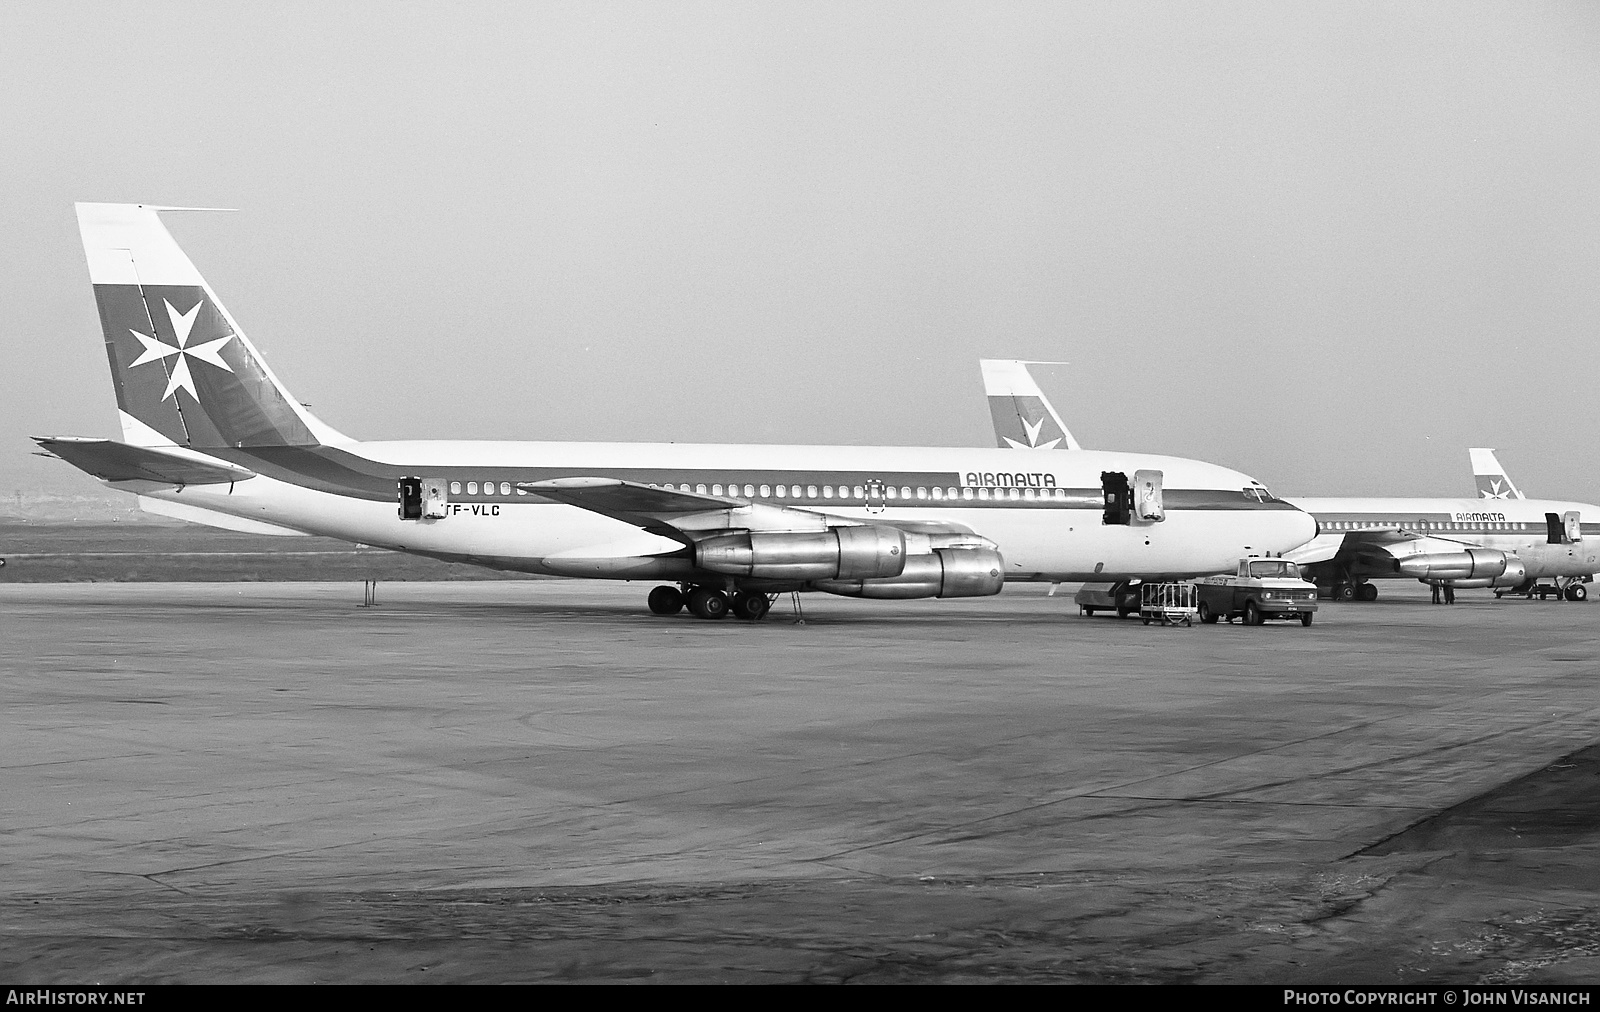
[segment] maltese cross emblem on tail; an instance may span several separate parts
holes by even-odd
[[[143,344],[144,352],[131,364],[130,368],[176,356],[162,400],[170,399],[180,387],[188,392],[198,402],[198,395],[187,361],[192,357],[231,373],[233,369],[219,356],[220,348],[233,338],[232,334],[191,347],[188,343],[194,323],[203,302],[198,302],[186,313],[178,312],[169,301],[163,301],[177,340],[176,346],[165,344],[155,337],[130,329],[130,333]]]

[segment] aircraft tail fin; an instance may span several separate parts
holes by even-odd
[[[349,439],[319,421],[289,394],[160,221],[159,211],[208,210],[134,204],[82,203],[75,205],[84,249],[95,294],[126,442],[140,446],[237,447],[349,443]]]
[[[1027,368],[1029,364],[1065,364],[1061,363],[1032,363],[1015,360],[979,360],[999,448],[1080,450],[1081,448],[1037,385]]]
[[[1493,499],[1525,498],[1524,494],[1516,488],[1498,460],[1492,448],[1470,448],[1469,453],[1480,498]]]

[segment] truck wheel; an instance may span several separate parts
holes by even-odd
[[[1256,626],[1263,625],[1265,621],[1263,614],[1256,605],[1254,601],[1247,601],[1244,616],[1244,624],[1248,626]]]
[[[1198,604],[1197,611],[1197,615],[1202,623],[1209,624],[1215,624],[1218,620],[1218,616],[1214,613],[1206,602],[1202,601]]]
[[[1118,607],[1117,614],[1119,619],[1124,619],[1136,609]]]
[[[1081,615],[1093,617],[1095,611],[1094,607],[1084,606],[1080,608]]]
[[[1311,626],[1313,621],[1313,613],[1307,612],[1301,614],[1300,622],[1305,627]]]

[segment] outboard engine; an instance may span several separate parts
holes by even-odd
[[[837,595],[878,599],[896,599],[989,596],[999,593],[1004,583],[1004,564],[999,552],[990,548],[968,547],[939,548],[928,554],[913,555],[905,559],[903,572],[894,578],[851,580],[816,580],[811,585],[814,589]]]
[[[906,542],[904,534],[896,528],[877,526],[842,526],[816,532],[751,533],[743,532],[719,535],[697,542],[694,548],[695,566],[712,572],[771,580],[852,580],[899,577],[906,568]]]
[[[1509,588],[1518,587],[1527,582],[1526,566],[1520,558],[1510,557],[1506,560],[1505,570],[1499,575],[1491,578],[1480,578],[1460,580],[1438,580],[1421,582],[1432,582],[1447,583],[1453,587],[1462,589],[1481,588]]]
[[[1507,571],[1510,559],[1505,552],[1491,549],[1472,548],[1457,552],[1418,554],[1397,561],[1398,573],[1431,583],[1450,582],[1457,586],[1465,586],[1454,581],[1490,579],[1498,578]]]

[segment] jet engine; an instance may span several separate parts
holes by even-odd
[[[1502,576],[1507,570],[1509,558],[1506,553],[1497,550],[1473,548],[1457,552],[1419,554],[1401,559],[1397,562],[1398,573],[1429,582],[1492,579]]]
[[[899,577],[906,567],[906,545],[904,533],[895,528],[879,526],[834,526],[822,532],[743,532],[719,535],[697,542],[694,548],[696,566],[717,573],[773,580],[856,580]]]
[[[1448,582],[1452,587],[1465,589],[1474,588],[1502,588],[1517,587],[1527,582],[1526,568],[1521,558],[1511,557],[1506,560],[1505,570],[1496,577],[1482,577],[1470,579],[1455,579],[1435,582]]]
[[[991,548],[959,547],[938,549],[928,554],[913,555],[905,559],[903,572],[894,578],[818,580],[810,584],[814,589],[843,596],[882,599],[938,598],[984,596],[1000,593],[1004,582],[1004,564],[999,552]]]

